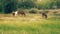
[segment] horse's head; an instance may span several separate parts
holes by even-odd
[[[15,12],[12,12],[13,16],[15,16]]]
[[[19,11],[14,11],[12,12],[13,16],[17,16],[18,12]]]

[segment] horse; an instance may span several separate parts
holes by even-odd
[[[26,13],[23,11],[14,11],[12,12],[13,16],[16,16],[21,14],[22,16],[26,16]]]
[[[47,14],[44,12],[42,12],[42,17],[47,18]]]
[[[18,11],[18,16],[20,14],[24,16],[26,16],[26,13],[23,11]]]

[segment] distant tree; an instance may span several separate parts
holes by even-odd
[[[46,0],[42,1],[42,0],[41,1],[36,3],[38,9],[53,9],[57,8],[56,4],[56,0]]]
[[[2,6],[0,4],[0,12],[2,12]]]
[[[57,0],[56,4],[57,2],[57,8],[60,8],[60,0]]]
[[[4,6],[5,10],[5,13],[10,13],[15,10],[17,10],[17,1],[15,0],[11,1],[13,0],[7,2],[10,2],[8,3]]]
[[[25,8],[26,9],[33,8],[35,4],[33,1],[23,1],[25,2],[20,2],[18,5],[19,8]]]
[[[56,1],[57,0],[53,0],[52,2],[51,0],[50,9],[56,9],[57,8]]]
[[[17,0],[1,0],[2,6],[2,12],[7,13],[11,13],[12,11],[17,9]]]

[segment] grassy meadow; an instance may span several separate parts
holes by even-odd
[[[56,16],[48,15],[48,18],[47,19],[43,18],[42,18],[40,14],[27,14],[27,16],[25,17],[21,16],[17,16],[15,17],[10,14],[0,14],[0,34],[60,34],[60,17],[58,16]]]

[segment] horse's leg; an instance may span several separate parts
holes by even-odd
[[[24,18],[26,16],[25,12],[24,14]]]
[[[25,17],[27,15],[24,13],[20,14]]]
[[[15,15],[16,16],[17,16],[16,12]]]
[[[47,18],[47,15],[45,15],[45,18]]]
[[[44,18],[44,15],[42,15],[42,18]]]
[[[24,18],[26,16],[25,12],[24,14]]]
[[[13,13],[13,16],[15,16],[15,13]]]

